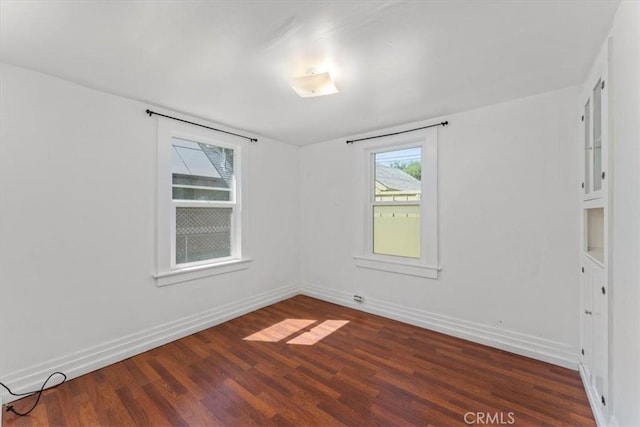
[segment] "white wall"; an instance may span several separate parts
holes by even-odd
[[[3,381],[19,388],[41,384],[51,370],[61,369],[74,376],[136,352],[295,293],[298,271],[298,184],[296,178],[299,148],[264,138],[250,146],[248,170],[245,179],[250,191],[245,206],[251,213],[248,226],[250,255],[253,259],[250,269],[171,286],[157,287],[152,276],[154,269],[154,240],[156,119],[145,115],[146,104],[99,92],[48,76],[3,64],[1,70],[1,196],[0,243],[1,255],[0,373]]]
[[[613,225],[612,282],[609,286],[612,290],[612,341],[610,358],[612,371],[611,383],[612,393],[613,415],[619,426],[640,426],[640,2],[627,1],[621,3],[616,15],[611,35],[610,67],[609,78],[611,83],[610,102],[610,111],[612,119],[613,149]]]
[[[441,279],[434,280],[358,268],[354,267],[357,228],[363,223],[362,208],[353,201],[355,193],[365,190],[354,187],[358,150],[342,139],[303,147],[301,157],[301,273],[305,292],[351,306],[353,293],[364,295],[366,302],[360,308],[567,366],[576,367],[579,338],[579,230],[577,218],[579,207],[576,108],[579,89],[571,88],[448,116],[450,126],[439,129],[440,197],[440,239]]]

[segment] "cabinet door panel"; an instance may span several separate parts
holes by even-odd
[[[606,391],[607,361],[607,351],[608,347],[607,332],[607,301],[604,270],[595,264],[592,266],[591,279],[593,294],[593,318],[592,322],[593,334],[593,339],[592,343],[593,349],[592,370],[591,368],[592,383],[599,396],[604,396]]]
[[[581,304],[582,310],[581,314],[582,330],[582,351],[583,349],[582,362],[583,366],[587,374],[589,381],[591,381],[591,372],[593,347],[592,343],[593,339],[593,329],[592,322],[593,318],[592,314],[592,297],[593,295],[591,277],[591,263],[586,258],[583,262],[584,268],[584,273],[582,274],[581,291]]]

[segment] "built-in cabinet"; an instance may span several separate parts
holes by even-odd
[[[609,155],[608,73],[607,46],[605,45],[588,77],[583,88],[580,107],[582,166],[581,182],[582,202],[580,216],[582,225],[581,252],[581,313],[581,331],[580,370],[591,405],[599,424],[606,424],[608,413],[607,403],[609,366],[608,362],[609,346],[608,328],[609,302],[608,278],[609,272],[609,245],[610,181]]]

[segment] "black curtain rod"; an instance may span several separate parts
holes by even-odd
[[[156,115],[189,124],[197,126],[215,131],[224,133],[236,136],[247,139],[251,142],[258,142],[257,138],[254,138],[215,128],[185,120],[175,117],[166,115],[152,111],[147,108],[146,112],[150,117],[155,114]]]
[[[440,126],[446,126],[449,124],[448,121],[443,121],[443,122],[422,127],[391,133],[380,135],[369,137],[346,141],[347,144],[352,144],[355,142],[373,139],[383,137],[401,134],[415,131],[433,127]]]

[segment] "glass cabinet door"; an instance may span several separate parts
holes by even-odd
[[[590,100],[588,100],[585,105],[584,110],[584,179],[584,193],[588,195],[591,191],[591,155],[592,149],[590,141],[591,130],[590,121]]]
[[[593,91],[593,174],[593,192],[598,191],[602,189],[602,106],[602,80],[599,79]]]
[[[600,198],[606,190],[605,185],[605,174],[607,154],[606,152],[607,146],[607,122],[607,98],[604,88],[605,75],[600,75],[597,79],[593,78],[596,82],[595,86],[589,86],[588,92],[584,94],[583,103],[584,172],[582,188],[583,187],[585,200]]]

